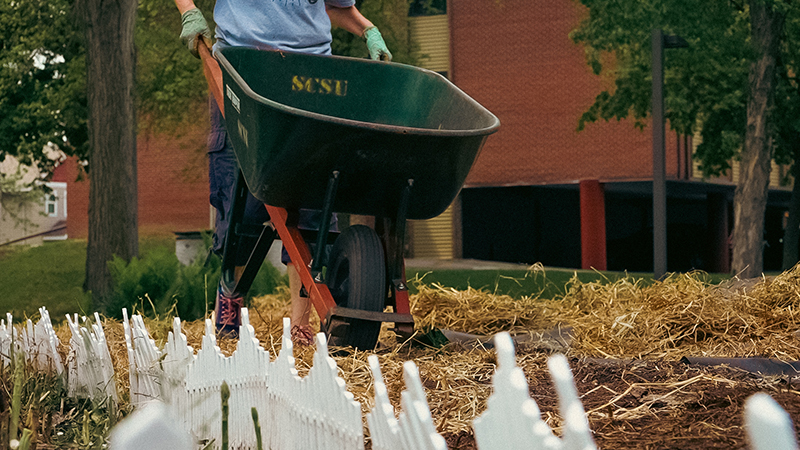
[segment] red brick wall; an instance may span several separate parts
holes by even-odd
[[[598,179],[602,181],[652,178],[651,129],[637,130],[631,121],[589,124],[583,132],[576,132],[578,119],[604,87],[604,81],[592,74],[585,60],[583,49],[572,42],[568,35],[584,14],[584,9],[571,0],[471,0],[448,2],[451,31],[451,79],[462,89],[498,116],[501,122],[500,132],[490,136],[467,181],[467,186],[523,185],[574,182],[581,179]],[[669,133],[667,171],[674,175],[677,165],[674,147],[674,133]]]
[[[206,151],[206,138],[208,126],[205,120],[201,125],[174,136],[143,131],[138,137],[138,198],[139,234],[166,234],[176,231],[195,231],[209,228],[208,175]],[[64,163],[64,176],[68,183],[68,233],[70,238],[86,238],[88,229],[88,209],[89,187],[88,179],[73,157]],[[199,113],[199,117],[206,117],[208,113]]]

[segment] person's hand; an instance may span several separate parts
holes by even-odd
[[[212,37],[211,31],[201,11],[196,7],[185,12],[181,15],[182,29],[180,36],[181,40],[188,46],[189,50],[194,56],[199,58],[197,47],[198,43],[197,41],[199,36],[202,36],[210,41]]]
[[[392,56],[385,43],[380,32],[377,27],[373,26],[366,29],[364,33],[364,36],[371,60],[378,60],[391,61]]]

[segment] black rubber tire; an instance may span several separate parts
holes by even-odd
[[[374,230],[364,225],[353,225],[346,229],[336,240],[331,250],[326,274],[327,284],[337,305],[360,310],[380,312],[384,310],[387,291],[384,252],[380,239]],[[330,344],[341,346],[350,346],[363,350],[373,350],[377,343],[380,331],[381,323],[356,319],[347,319],[348,329],[344,338]]]

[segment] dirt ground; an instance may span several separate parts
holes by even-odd
[[[560,349],[524,344],[516,345],[516,362],[526,375],[531,397],[537,402],[543,419],[559,435],[561,425],[556,394],[547,369],[547,359],[555,351],[565,351],[598,449],[750,449],[743,425],[744,402],[756,392],[766,392],[788,412],[800,432],[800,377],[764,376],[724,366],[704,366],[679,362],[682,357],[760,356],[783,361],[800,360],[800,320],[795,313],[800,304],[800,268],[783,279],[767,280],[753,289],[753,295],[732,296],[688,277],[650,286],[624,281],[606,285],[581,285],[573,288],[571,296],[559,301],[509,299],[475,291],[459,292],[443,289],[427,292],[415,314],[429,326],[488,336],[502,330],[526,329],[553,330],[551,323],[563,323],[575,328],[570,345]],[[399,410],[401,393],[404,388],[403,361],[416,362],[436,429],[446,439],[449,449],[476,449],[472,428],[473,420],[484,413],[497,366],[494,351],[451,341],[447,346],[398,344],[391,332],[374,352],[345,352],[335,358],[341,376],[366,414],[373,405],[373,382],[366,356],[376,353],[392,404]],[[281,319],[289,311],[286,297],[270,297],[253,306],[251,318],[258,340],[275,356],[280,350]],[[108,322],[105,327],[121,388],[127,378],[127,359],[121,325]],[[200,321],[181,324],[191,347],[198,349],[205,325]],[[312,364],[313,349],[294,349],[298,372],[303,376]],[[152,337],[162,343],[172,322],[148,323]],[[235,350],[235,340],[220,339],[217,343],[227,355]],[[622,333],[614,329],[621,322],[630,323],[630,332]],[[606,355],[610,358],[585,358],[581,355]]]
[[[797,430],[800,423],[800,393],[788,377],[764,377],[724,366],[705,367],[675,362],[601,360],[585,360],[571,359],[570,363],[598,449],[731,449],[748,448],[743,425],[743,413],[745,400],[756,392],[768,392],[790,415]],[[557,429],[559,423],[556,393],[540,357],[517,356],[528,379],[531,397],[537,402],[546,421]],[[471,432],[443,433],[450,449],[476,449],[475,442]]]

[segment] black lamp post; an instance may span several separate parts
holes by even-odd
[[[665,127],[663,93],[664,76],[663,65],[663,49],[668,48],[681,48],[688,47],[688,43],[678,35],[664,35],[662,29],[652,29],[652,122],[653,132],[652,136],[653,156],[653,238],[654,260],[654,279],[661,279],[667,272],[667,237],[666,230],[667,224],[666,195]]]

